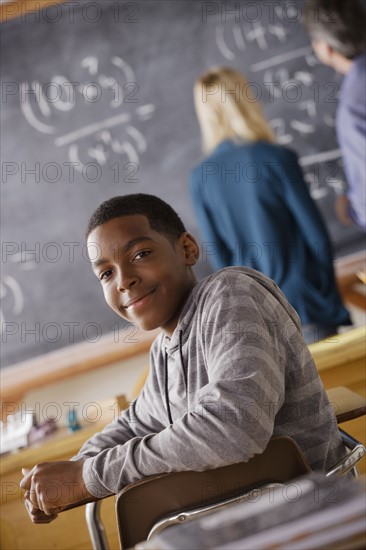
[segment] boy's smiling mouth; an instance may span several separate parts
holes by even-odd
[[[155,287],[154,289],[146,294],[143,295],[138,297],[135,297],[130,300],[124,305],[122,307],[123,309],[130,310],[136,309],[145,305],[153,294],[155,293],[156,289]]]

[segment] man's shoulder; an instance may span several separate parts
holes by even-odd
[[[366,68],[366,52],[355,59],[349,72],[345,76],[342,82],[340,96],[339,109],[346,108],[349,104],[351,107],[355,100],[359,103],[364,104],[365,93],[364,88],[361,84],[365,82]]]
[[[364,53],[360,55],[355,59],[351,69],[350,75],[356,77],[361,75],[363,78],[366,72],[366,50]]]

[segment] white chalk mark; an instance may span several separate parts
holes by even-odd
[[[61,76],[55,76],[53,82],[58,85],[62,96],[62,91],[64,91],[66,95],[66,100],[63,100],[62,97],[57,98],[57,101],[54,102],[54,107],[58,110],[63,112],[67,112],[73,109],[75,105],[74,95],[72,91],[71,92],[72,87],[72,83],[65,77]]]
[[[274,119],[270,121],[270,125],[276,135],[276,139],[277,143],[281,145],[285,145],[291,143],[293,140],[293,136],[292,138],[291,134],[286,134],[284,121],[281,119]]]
[[[278,17],[282,19],[284,18],[284,15],[282,6],[276,5],[275,4],[275,9],[274,7],[277,17]]]
[[[327,126],[334,128],[336,125],[336,118],[333,116],[329,114],[325,114],[324,117],[324,121]]]
[[[282,92],[281,88],[288,79],[289,77],[288,71],[284,68],[279,68],[281,69],[269,70],[265,71],[263,78],[264,85],[273,85],[270,87],[270,91],[273,95],[273,97],[282,97]]]
[[[98,72],[98,63],[99,65],[98,59],[94,56],[88,56],[81,61],[81,66],[89,70],[89,74],[95,76]]]
[[[294,120],[290,122],[290,126],[297,131],[302,134],[309,134],[314,133],[315,129],[315,127],[311,124],[296,120]]]
[[[98,77],[98,81],[103,88],[109,88],[113,86],[116,82],[116,81],[114,78],[105,76],[106,75],[101,75]]]
[[[100,137],[101,141],[107,145],[111,143],[111,133],[107,130],[103,130],[100,135]]]
[[[310,86],[312,83],[314,79],[314,77],[311,73],[304,71],[296,71],[294,75],[294,79],[297,80],[307,86]]]
[[[107,158],[104,148],[103,144],[99,143],[94,147],[88,149],[88,155],[96,161],[100,166],[104,166],[106,164]]]
[[[37,267],[35,262],[33,261],[29,261],[25,259],[24,258],[23,252],[17,252],[9,258],[11,262],[16,263],[20,262],[19,263],[21,264],[20,268],[22,271],[26,271],[34,269]]]
[[[136,114],[142,119],[146,120],[152,117],[154,112],[156,108],[154,104],[147,104],[136,109]]]
[[[60,146],[66,145],[83,138],[96,133],[96,132],[110,128],[129,122],[130,118],[130,115],[126,113],[122,113],[122,114],[115,116],[109,118],[103,121],[91,124],[82,128],[69,133],[59,137],[55,139],[55,145],[59,147]]]
[[[312,46],[302,48],[298,49],[291,52],[287,52],[283,54],[280,54],[264,61],[251,65],[251,70],[255,72],[269,68],[269,67],[277,65],[289,60],[298,58],[307,55],[312,52]]]
[[[8,275],[4,277],[4,283],[9,287],[12,292],[14,299],[14,303],[13,314],[19,314],[23,311],[24,301],[22,291],[19,284],[14,277]]]
[[[325,196],[329,194],[329,191],[327,187],[325,186],[321,188],[311,189],[310,187],[310,193],[311,197],[315,200],[318,200]]]
[[[272,84],[271,91],[275,97],[281,97],[283,92],[282,93],[282,89],[289,81],[290,83],[289,77],[289,73],[287,69],[283,67],[281,67],[274,70],[268,70],[264,72],[263,82],[266,84]]]
[[[117,56],[114,56],[111,60],[112,64],[119,68],[124,72],[126,79],[128,83],[132,82],[136,82],[134,71],[132,69],[123,59]]]
[[[316,154],[306,156],[299,158],[299,162],[301,166],[305,166],[337,159],[341,157],[341,152],[339,148],[332,150]]]
[[[34,92],[36,97],[36,101],[39,105],[39,108],[43,116],[48,117],[51,115],[51,111],[50,107],[48,103],[45,99],[44,97],[42,88],[39,82],[35,81],[36,82],[32,82],[31,87],[32,88]]]
[[[270,33],[276,36],[281,43],[282,43],[286,42],[286,38],[287,34],[285,28],[281,25],[275,25],[269,24],[267,28]]]
[[[262,50],[267,50],[268,46],[265,36],[266,32],[266,29],[258,22],[254,22],[253,24],[253,28],[247,35],[248,40],[256,40],[259,48]]]
[[[114,93],[114,98],[111,100],[110,105],[113,109],[120,107],[123,103],[124,99],[124,96],[123,91],[120,85],[116,82],[115,83],[110,89],[113,89]]]
[[[78,91],[81,95],[85,101],[89,103],[89,105],[97,100],[99,92],[98,88],[97,83],[89,81],[84,84],[80,84],[77,88]]]
[[[105,76],[106,75],[101,75],[97,78],[101,87],[113,91],[114,96],[110,103],[110,107],[114,109],[120,107],[123,102],[124,96],[123,91],[121,87],[114,78]]]
[[[29,271],[35,269],[37,267],[35,263],[33,262],[27,262],[22,264],[21,269],[23,271]]]
[[[311,67],[313,67],[320,64],[320,62],[313,52],[314,51],[310,52],[309,53],[309,54],[305,56],[306,63]]]
[[[315,118],[317,114],[317,110],[315,102],[312,100],[307,100],[305,101],[304,101],[299,104],[299,109],[302,110],[306,110],[309,117],[311,118]]]
[[[332,180],[327,180],[327,185],[332,188],[337,192],[342,192],[344,189],[344,183],[342,180],[335,178],[330,179]]]
[[[224,30],[225,30],[223,25],[220,25],[216,27],[215,35],[216,33],[216,43],[218,47],[219,50],[224,57],[229,60],[234,60],[235,58],[235,54],[230,50],[226,44],[224,36]]]
[[[276,140],[279,145],[286,145],[293,142],[293,137],[289,134],[284,134],[279,136],[278,136]]]
[[[145,139],[141,132],[134,127],[130,126],[127,126],[126,131],[127,134],[134,138],[137,144],[137,148],[140,153],[145,152],[147,148],[146,140]]]
[[[115,153],[120,154],[125,153],[128,157],[130,162],[137,164],[139,163],[139,157],[135,149],[130,143],[126,142],[121,143],[117,140],[113,140],[115,141],[112,141],[112,149]]]
[[[243,35],[243,31],[239,25],[235,25],[233,28],[233,35],[237,46],[240,51],[241,51],[245,50],[246,46]]]
[[[76,144],[72,144],[69,148],[69,159],[78,172],[82,173],[85,165],[80,161],[78,154],[78,147]]]
[[[1,335],[3,331],[3,327],[5,327],[5,318],[3,314],[2,309],[0,309],[0,333]]]
[[[5,297],[7,293],[5,285],[1,282],[0,283],[0,298],[2,301]]]
[[[56,131],[54,127],[43,123],[36,118],[29,103],[28,98],[24,100],[21,99],[21,110],[28,123],[37,130],[42,133],[48,134],[52,134]],[[21,83],[20,88],[20,98],[25,97],[21,94],[25,92],[25,83]]]
[[[23,271],[29,271],[30,269],[34,269],[37,267],[35,262],[25,259],[23,252],[15,252],[17,253],[11,255],[9,259],[12,263],[20,263],[20,269]]]

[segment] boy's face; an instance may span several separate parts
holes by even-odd
[[[117,314],[129,321],[137,324],[144,330],[152,330],[160,327],[170,336],[176,327],[180,312],[188,295],[196,283],[191,267],[196,263],[198,256],[198,245],[191,235],[184,233],[174,244],[162,234],[152,230],[146,217],[142,215],[132,215],[113,219],[97,227],[90,233],[87,243],[94,273],[101,282],[106,302]]]

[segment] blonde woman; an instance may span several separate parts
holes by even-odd
[[[309,343],[337,333],[339,325],[351,325],[350,317],[341,300],[335,282],[331,246],[325,225],[308,191],[295,152],[276,144],[274,134],[266,121],[245,77],[234,69],[217,67],[200,76],[194,87],[195,108],[201,129],[203,148],[207,158],[192,171],[190,188],[193,202],[204,241],[203,253],[216,270],[227,266],[244,265],[262,272],[274,280],[300,316],[305,340]]]

